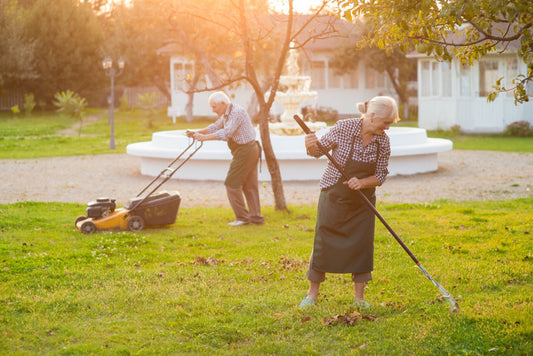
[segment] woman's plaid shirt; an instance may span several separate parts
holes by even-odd
[[[355,135],[353,154],[352,158],[357,161],[369,163],[376,162],[375,176],[382,184],[389,172],[387,168],[391,152],[389,137],[385,134],[373,137],[368,145],[364,148],[361,134],[362,118],[339,120],[326,134],[319,138],[320,144],[328,151],[332,151],[332,156],[340,165],[344,167],[347,161],[351,149],[352,141]],[[330,161],[327,166],[320,181],[320,188],[327,188],[337,183],[337,182],[342,175],[334,166]],[[321,157],[321,153],[315,157]]]

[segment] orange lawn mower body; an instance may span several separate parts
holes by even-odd
[[[187,162],[202,146],[202,141],[197,145],[187,158],[183,160],[176,168],[171,167],[197,142],[193,139],[192,141],[179,156],[175,159],[134,198],[130,200],[123,208],[116,209],[115,199],[102,198],[89,202],[86,211],[86,216],[79,216],[75,221],[75,225],[78,230],[86,235],[101,230],[120,230],[139,231],[143,229],[147,226],[159,226],[173,224],[176,220],[181,200],[180,194],[176,191],[169,192],[164,191],[154,194],[161,186],[171,178],[173,174]],[[160,178],[164,179],[144,197],[140,196],[155,182]]]

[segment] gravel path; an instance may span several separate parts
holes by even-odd
[[[0,160],[0,182],[1,189],[0,204],[24,201],[53,202],[75,202],[84,204],[98,197],[115,197],[120,206],[133,197],[153,179],[140,174],[140,158],[122,154],[110,154],[108,155],[62,157],[18,160]],[[465,200],[491,200],[510,199],[533,196],[533,154],[507,153],[498,152],[454,150],[438,154],[439,171],[408,176],[399,176],[389,177],[385,184],[377,190],[378,201],[402,203],[417,203],[430,202],[438,199]],[[163,190],[178,190],[182,197],[182,207],[200,206],[228,206],[222,182],[204,181],[189,181],[172,179],[163,186]],[[288,205],[305,204],[316,204],[318,196],[318,181],[298,182],[284,182],[285,195]],[[270,184],[265,182],[260,189],[262,206],[274,206],[274,201]],[[262,169],[267,169],[264,163]]]

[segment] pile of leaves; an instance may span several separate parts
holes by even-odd
[[[369,314],[363,315],[356,311],[351,312],[347,312],[344,314],[338,314],[331,317],[324,318],[322,321],[324,325],[347,325],[352,326],[359,322],[363,320],[372,321],[377,321],[379,320],[377,316]]]

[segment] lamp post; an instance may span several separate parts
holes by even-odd
[[[125,62],[123,58],[119,58],[117,65],[118,69],[117,71],[113,65],[113,61],[110,57],[106,57],[102,62],[102,65],[105,72],[106,76],[110,77],[111,83],[110,107],[109,110],[109,124],[111,125],[110,142],[110,149],[115,149],[114,124],[114,78],[120,76],[124,68]]]

